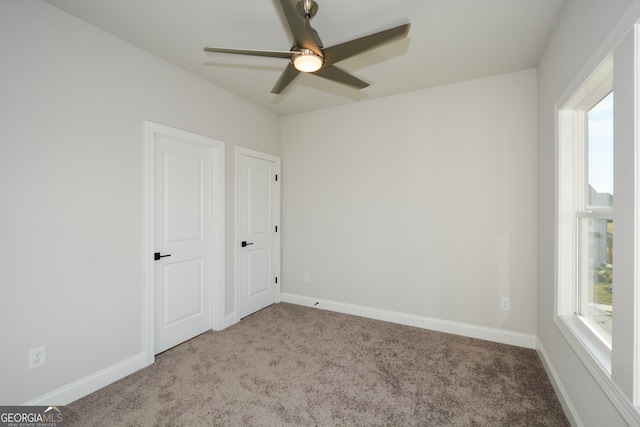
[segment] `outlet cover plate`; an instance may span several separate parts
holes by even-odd
[[[41,347],[36,348],[29,350],[29,357],[28,361],[29,365],[29,369],[33,369],[41,366],[46,363],[46,345]]]

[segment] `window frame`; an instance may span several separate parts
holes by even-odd
[[[574,346],[578,346],[590,354],[600,368],[610,377],[612,368],[612,347],[608,340],[584,318],[578,314],[579,305],[580,249],[579,228],[580,218],[613,219],[613,208],[587,207],[588,181],[588,130],[588,112],[614,90],[613,73],[613,54],[609,54],[595,70],[565,103],[560,108],[556,107],[557,147],[557,170],[556,267],[556,310],[555,323],[568,341]]]

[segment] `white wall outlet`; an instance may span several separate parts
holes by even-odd
[[[508,311],[510,311],[510,298],[504,297],[502,297],[501,300],[501,304],[500,306],[501,310]]]
[[[46,363],[46,346],[36,348],[29,350],[29,360],[28,358],[29,369],[40,367]]]
[[[310,275],[309,273],[304,273],[304,282],[306,283],[310,283],[311,280]]]

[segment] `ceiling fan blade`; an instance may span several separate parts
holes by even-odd
[[[238,49],[217,48],[205,47],[203,50],[207,52],[223,53],[230,54],[250,55],[253,56],[270,57],[290,59],[293,55],[293,52],[289,51],[268,51],[260,50]]]
[[[367,87],[369,84],[353,76],[341,69],[337,67],[331,65],[323,68],[313,74],[324,78],[330,80],[353,87],[353,88],[360,89]]]
[[[317,33],[310,25],[309,20],[304,17],[298,12],[297,7],[298,0],[280,0],[280,3],[294,38],[295,44],[298,48],[303,48],[312,50],[319,54],[322,48],[322,43]]]
[[[272,89],[270,93],[280,94],[293,80],[300,72],[294,67],[292,63],[289,63]]]
[[[410,27],[410,23],[382,31],[330,47],[324,49],[323,53],[325,60],[325,64],[329,65],[338,62],[397,39],[406,37]]]

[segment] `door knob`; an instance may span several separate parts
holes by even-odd
[[[244,247],[249,246],[247,245],[252,245],[255,243],[251,242],[247,243],[246,241],[242,241],[241,246]]]
[[[171,254],[161,255],[160,252],[156,252],[155,254],[154,252],[154,260],[160,260],[160,258],[167,257],[171,256]]]

